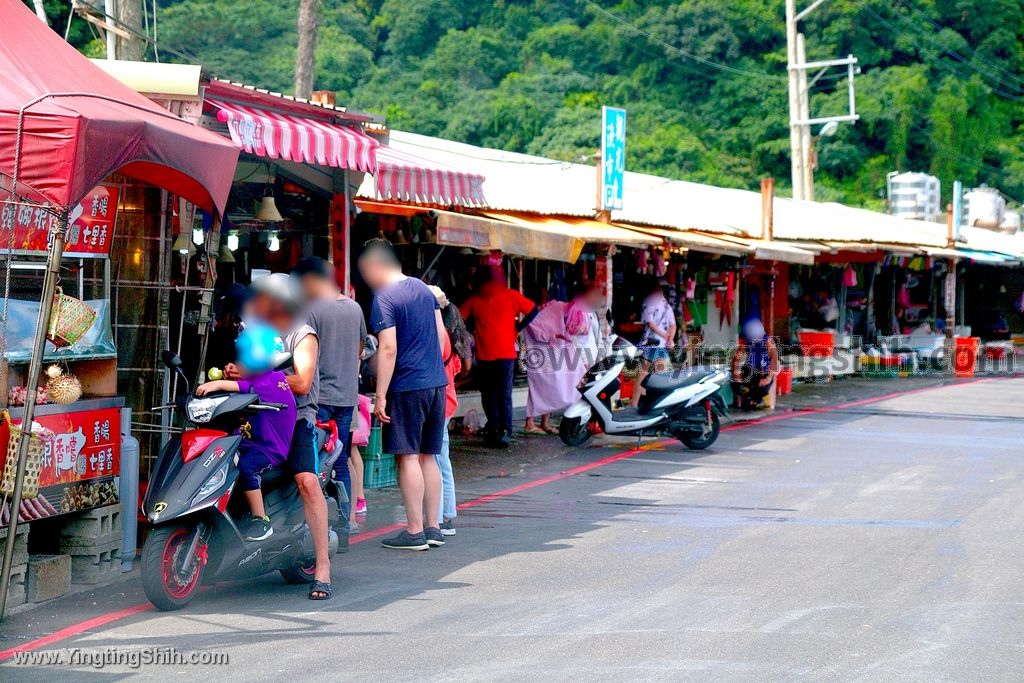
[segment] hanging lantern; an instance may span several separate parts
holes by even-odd
[[[276,252],[280,250],[280,241],[277,233],[271,233],[268,243],[268,250],[272,252]]]
[[[256,220],[270,222],[280,222],[284,220],[277,207],[271,186],[268,185],[266,189],[258,211],[255,217]]]
[[[172,249],[180,254],[184,257],[190,257],[196,253],[196,249],[189,236],[186,232],[182,231],[178,235],[174,242]]]

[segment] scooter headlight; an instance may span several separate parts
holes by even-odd
[[[186,413],[189,420],[195,423],[206,423],[210,421],[214,413],[219,406],[228,400],[229,396],[219,396],[217,397],[199,397],[190,399],[186,405]]]
[[[210,480],[207,481],[198,491],[192,500],[192,504],[195,505],[201,502],[211,495],[217,492],[224,484],[227,478],[227,473],[228,467],[225,465],[220,467]]]

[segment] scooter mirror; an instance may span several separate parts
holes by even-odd
[[[161,360],[166,367],[170,369],[177,369],[181,368],[183,364],[179,356],[175,353],[169,350],[164,350],[161,354]]]

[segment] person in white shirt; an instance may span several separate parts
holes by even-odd
[[[637,401],[644,394],[643,381],[652,372],[662,372],[669,368],[670,353],[675,346],[676,320],[671,306],[665,296],[662,285],[658,282],[644,300],[641,319],[645,329],[640,344],[643,354],[638,373],[636,395]]]

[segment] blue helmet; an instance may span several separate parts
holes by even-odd
[[[237,360],[247,373],[262,373],[273,369],[279,352],[283,351],[283,343],[275,330],[263,324],[248,324],[241,332],[236,341]]]

